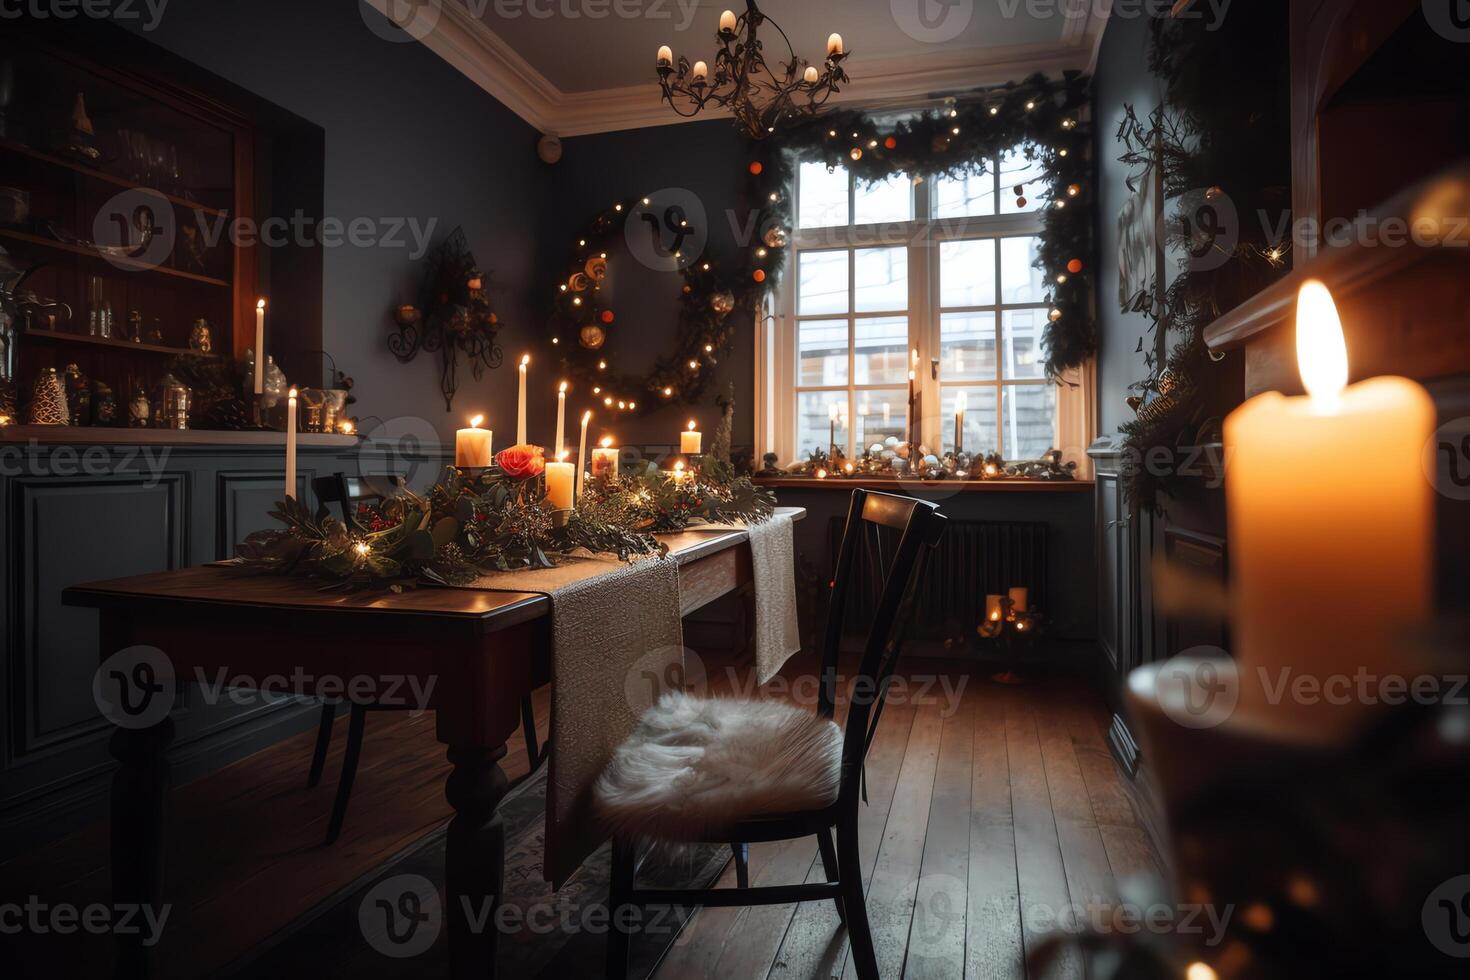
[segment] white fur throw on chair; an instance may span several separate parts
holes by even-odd
[[[840,779],[842,734],[837,725],[807,710],[779,702],[704,698],[673,691],[644,713],[634,733],[619,747],[594,787],[595,808],[611,832],[622,837],[641,835],[680,841],[724,841],[733,825],[748,818],[819,809],[837,800]]]

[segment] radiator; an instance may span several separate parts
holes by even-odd
[[[951,640],[964,645],[975,641],[975,627],[984,620],[986,594],[1006,594],[1011,587],[1020,586],[1029,589],[1029,606],[1044,613],[1047,607],[1048,524],[1041,522],[959,521],[950,518],[937,550],[930,556],[920,586],[909,635],[915,638]],[[866,524],[855,564],[855,578],[846,618],[849,632],[866,632],[879,597],[885,560],[890,560],[897,543],[897,532]],[[844,529],[845,517],[834,517],[829,524],[828,568],[830,577]]]

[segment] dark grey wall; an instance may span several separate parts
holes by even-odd
[[[423,418],[448,439],[470,414],[485,412],[498,432],[513,433],[516,392],[513,359],[522,349],[539,349],[541,313],[534,305],[552,174],[534,153],[538,133],[432,52],[404,34],[398,44],[371,31],[363,18],[379,16],[353,0],[170,3],[155,29],[140,36],[326,129],[324,214],[346,222],[355,218],[435,220],[434,243],[462,225],[480,266],[492,272],[492,296],[505,327],[501,335],[507,366],[476,382],[464,371],[451,415],[438,394],[438,358],[423,355],[404,366],[384,346],[392,327],[388,310],[412,298],[422,265],[409,259],[410,248],[340,246],[323,250],[323,346],[357,382],[358,412],[364,416]],[[533,421],[539,431],[554,412],[555,379],[547,371],[534,375]]]
[[[549,296],[579,234],[595,216],[618,200],[678,188],[691,192],[701,204],[709,233],[706,255],[730,268],[737,267],[744,242],[737,241],[738,229],[744,226],[743,187],[750,155],[746,142],[725,118],[707,121],[565,139],[563,160],[554,167],[553,225],[559,234],[550,249],[554,261],[543,274],[542,290]],[[627,371],[651,366],[655,357],[672,349],[681,277],[673,272],[655,274],[638,266],[626,249],[610,253],[609,296],[618,318],[613,329],[622,333],[614,342]],[[730,380],[736,384],[736,410],[733,443],[737,446],[753,443],[754,337],[749,314],[738,314],[735,350],[719,359],[714,378],[698,405],[662,408],[643,417],[609,424],[624,443],[646,445],[677,443],[677,432],[691,416],[699,419],[708,439],[719,413],[714,397],[725,394]],[[597,403],[593,428],[598,429],[608,413]]]
[[[1098,275],[1099,353],[1098,360],[1099,434],[1113,433],[1119,424],[1134,417],[1126,403],[1127,385],[1146,376],[1143,354],[1135,352],[1139,341],[1149,324],[1142,315],[1120,312],[1118,301],[1118,246],[1117,217],[1129,194],[1125,181],[1129,172],[1117,159],[1123,148],[1115,138],[1125,105],[1131,103],[1142,120],[1162,101],[1162,88],[1148,70],[1149,17],[1113,18],[1107,24],[1094,77],[1095,156],[1098,161],[1099,236]]]

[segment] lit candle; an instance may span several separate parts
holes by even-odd
[[[1011,602],[1013,610],[1017,612],[1026,612],[1028,609],[1029,591],[1027,587],[1011,587],[1008,591],[1008,596]]]
[[[806,84],[816,84],[819,77],[819,73],[815,67],[810,65],[806,67],[803,77]]]
[[[680,451],[685,454],[696,455],[701,453],[702,441],[702,433],[695,428],[697,424],[695,420],[690,420],[685,431],[681,432],[681,441]]]
[[[519,384],[517,430],[517,445],[525,445],[527,441],[527,429],[526,412],[527,398],[526,394],[527,370],[530,358],[528,354],[522,357],[519,366]]]
[[[471,468],[485,468],[491,466],[492,454],[493,431],[479,428],[483,420],[483,415],[476,415],[470,420],[469,427],[457,430],[456,435],[456,467],[463,469]]]
[[[829,57],[842,55],[844,53],[843,40],[839,33],[833,32],[829,37],[827,44],[827,52]]]
[[[889,402],[883,402],[881,407],[884,427],[888,427],[890,423],[891,411]]]
[[[719,28],[722,33],[733,33],[736,29],[736,16],[733,11],[727,9],[722,12],[719,23]]]
[[[693,78],[697,80],[703,80],[707,76],[708,70],[706,62],[700,60],[695,63],[691,73]]]
[[[1225,423],[1226,494],[1232,579],[1231,618],[1242,710],[1326,735],[1353,725],[1367,709],[1362,703],[1332,704],[1333,678],[1407,673],[1404,627],[1421,624],[1430,612],[1434,492],[1421,467],[1421,453],[1436,425],[1436,407],[1421,386],[1401,377],[1378,377],[1347,387],[1348,361],[1340,322],[1328,288],[1313,279],[1302,286],[1297,303],[1297,355],[1307,397],[1287,397],[1275,391],[1258,395],[1229,415]],[[1321,685],[1315,698],[1293,697],[1290,685],[1276,698],[1276,688],[1312,676]],[[1365,446],[1372,463],[1365,472]]]
[[[265,362],[264,343],[265,308],[267,304],[263,298],[258,300],[256,308],[256,325],[253,376],[254,394],[259,395],[263,394],[264,371],[263,366]]]
[[[564,422],[567,384],[564,380],[559,386],[555,446],[555,454],[559,459],[564,453]]]
[[[963,436],[964,418],[967,405],[967,394],[963,390],[956,394],[955,433],[955,450],[956,454],[963,452]]]
[[[674,463],[672,475],[673,480],[676,484],[681,482],[689,475],[686,471],[686,464],[681,460]]]
[[[835,453],[835,432],[838,414],[838,407],[836,403],[829,403],[829,453]]]
[[[584,412],[581,421],[581,428],[577,461],[576,482],[576,492],[579,498],[582,492],[586,461],[587,429],[592,414],[589,410]]]
[[[604,475],[613,480],[617,479],[619,474],[619,450],[613,447],[613,438],[605,435],[600,441],[600,445],[592,451],[591,470],[592,476],[596,478]]]
[[[1003,597],[998,594],[990,594],[986,596],[986,619],[992,622],[999,622],[1003,617]]]
[[[298,391],[294,386],[289,389],[286,428],[285,492],[288,497],[295,497],[297,490],[297,470],[296,459],[297,437],[297,411]]]
[[[574,494],[575,468],[572,463],[565,461],[566,452],[559,454],[556,461],[548,462],[545,467],[546,498],[552,508],[558,510],[567,510],[573,506]]]
[[[673,54],[671,48],[667,45],[663,45],[659,47],[657,54],[657,62],[658,66],[672,66],[673,62]]]

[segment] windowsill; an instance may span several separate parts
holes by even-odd
[[[879,478],[864,478],[754,477],[756,485],[774,489],[793,489],[846,492],[856,488],[906,494],[963,493],[1027,493],[1066,493],[1091,492],[1094,486],[1093,480],[1035,480],[1013,479],[971,480],[926,480]]]

